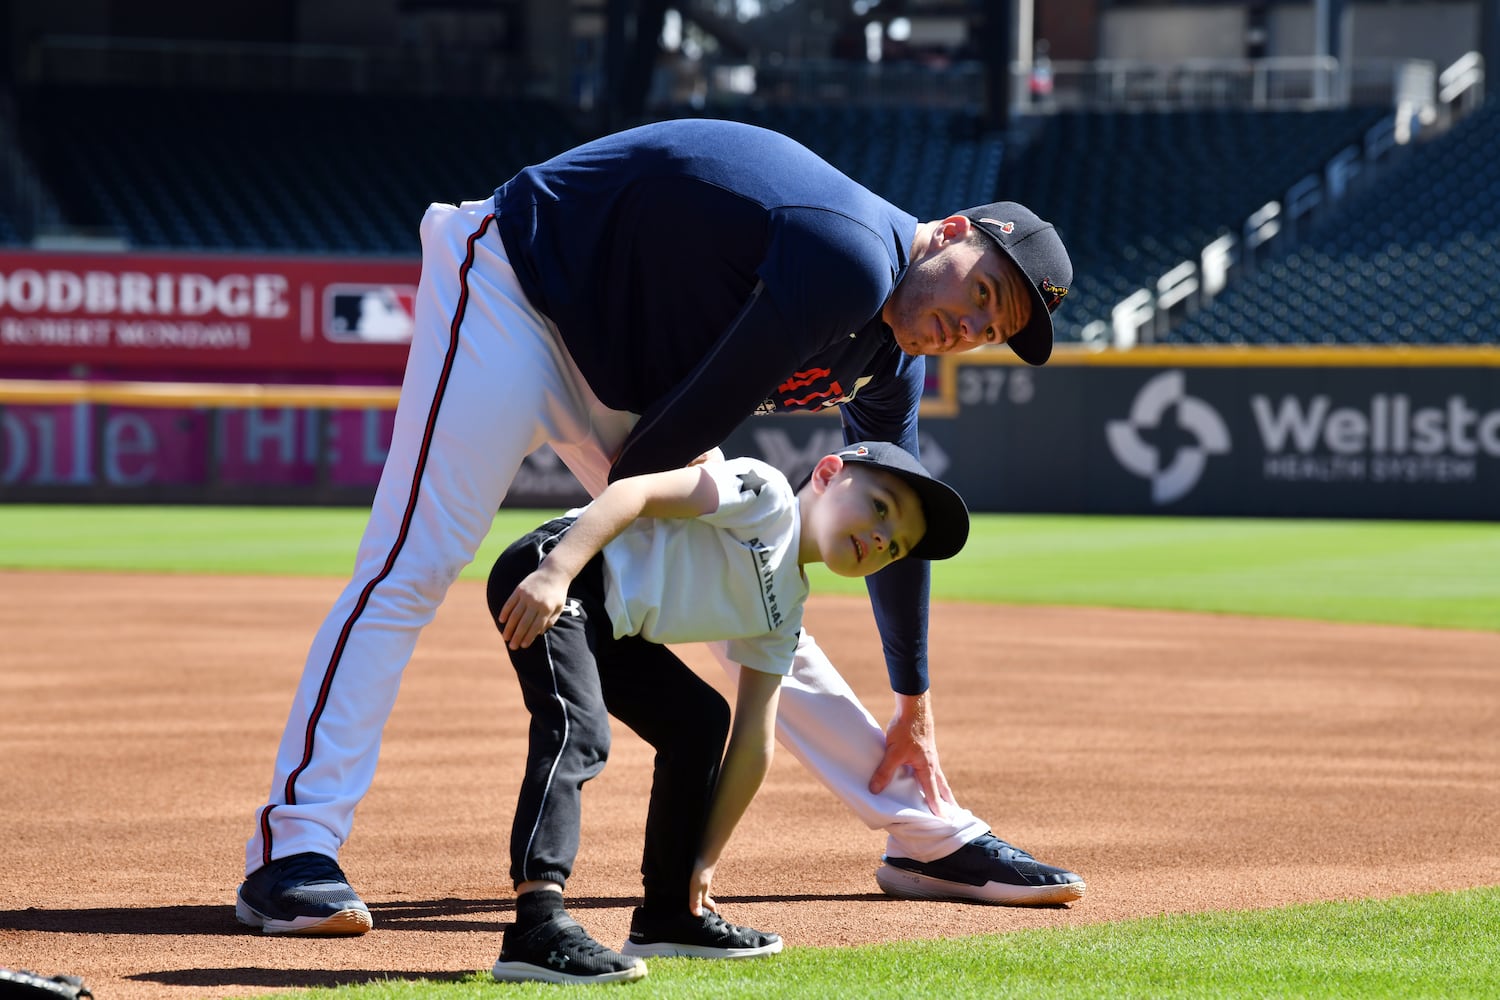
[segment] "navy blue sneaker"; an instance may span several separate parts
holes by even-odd
[[[648,973],[645,963],[609,949],[595,940],[564,911],[560,910],[544,922],[523,930],[513,924],[506,929],[500,954],[492,969],[492,976],[500,982],[597,983],[628,982],[642,978]]]
[[[242,883],[237,892],[236,915],[240,922],[269,934],[317,936],[348,936],[364,934],[371,929],[373,922],[367,906],[349,884],[344,874],[333,859],[317,853],[304,853],[275,860],[254,872]]]
[[[628,939],[621,950],[625,955],[667,957],[671,956],[728,959],[751,958],[779,953],[783,947],[782,939],[776,934],[763,932],[729,923],[716,913],[706,910],[700,918],[685,910],[664,917],[649,913],[642,908],[636,908],[633,914]]]
[[[932,862],[920,862],[905,858],[886,856],[876,874],[877,883],[886,894],[899,898],[1030,906],[1065,904],[1079,899],[1085,894],[1086,884],[1076,873],[1039,862],[1029,853],[987,833],[947,856]]]

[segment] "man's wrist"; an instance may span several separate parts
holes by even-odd
[[[926,728],[931,715],[929,691],[924,691],[920,694],[912,695],[895,692],[896,710],[897,719],[909,728],[914,730]]]

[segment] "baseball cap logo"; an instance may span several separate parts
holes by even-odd
[[[1015,225],[1012,221],[1002,221],[990,218],[982,218],[978,221],[992,225],[999,229],[1004,234],[1009,235],[1013,233]]]
[[[842,456],[851,457],[866,457],[870,454],[868,448],[862,445],[840,453]]]
[[[1067,288],[1053,283],[1048,279],[1044,279],[1039,282],[1039,289],[1043,295],[1049,312],[1054,311],[1068,292]]]

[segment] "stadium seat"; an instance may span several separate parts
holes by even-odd
[[[1449,131],[1404,151],[1402,160],[1328,209],[1291,247],[1263,265],[1251,280],[1235,283],[1208,308],[1171,332],[1171,343],[1254,342],[1228,317],[1249,311],[1275,309],[1303,298],[1287,275],[1317,275],[1318,293],[1302,308],[1289,309],[1290,327],[1282,339],[1301,343],[1493,344],[1500,321],[1500,255],[1495,249],[1500,240],[1500,108],[1492,105],[1471,113]]]
[[[113,230],[140,248],[403,254],[418,253],[417,225],[428,203],[483,197],[521,166],[547,157],[578,141],[563,112],[539,102],[373,95],[252,94],[144,88],[48,87],[17,94],[18,111],[30,125],[32,153],[61,199],[66,223],[91,229]]]
[[[1109,321],[1111,308],[1138,288],[1154,286],[1156,279],[1183,261],[1195,259],[1203,245],[1232,230],[1265,202],[1282,197],[1291,185],[1357,139],[1380,117],[1381,109],[1359,108],[1324,111],[1263,111],[1217,108],[1197,110],[1125,112],[1075,111],[1048,117],[1024,152],[1005,161],[997,190],[1005,197],[1023,201],[1054,222],[1067,243],[1075,264],[1075,281],[1066,308],[1056,317],[1059,340],[1077,339],[1082,327],[1095,320]]]

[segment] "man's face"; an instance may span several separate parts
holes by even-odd
[[[1030,317],[1031,297],[1023,276],[1010,260],[964,216],[954,216],[939,223],[921,256],[913,260],[882,311],[882,319],[892,330],[899,347],[908,355],[935,355],[965,352],[987,344],[1002,344],[1027,324]]]

